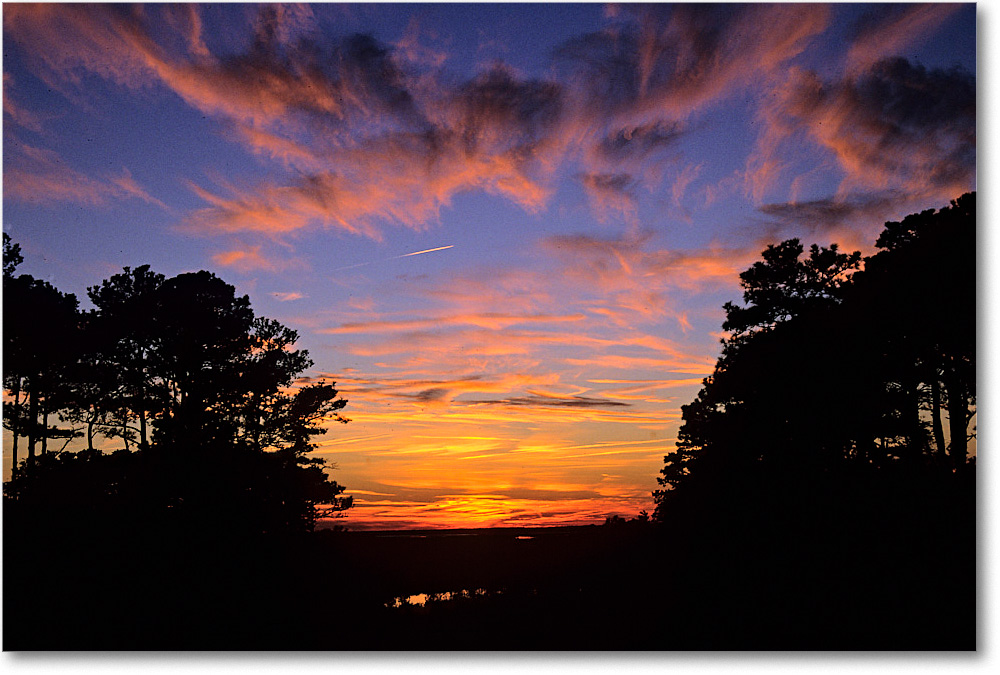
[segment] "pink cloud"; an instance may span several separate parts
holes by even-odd
[[[789,64],[830,24],[829,6],[782,4],[729,7],[682,5],[610,12],[606,29],[568,42],[558,53],[564,79],[530,80],[502,65],[493,65],[465,82],[448,79],[441,70],[445,55],[422,48],[415,23],[394,47],[359,36],[320,45],[314,40],[316,25],[310,6],[260,6],[249,25],[254,49],[220,56],[203,39],[201,6],[153,6],[11,5],[4,14],[5,33],[22,47],[39,76],[71,97],[82,95],[82,76],[92,73],[129,88],[165,86],[195,108],[224,122],[234,141],[297,172],[299,177],[247,186],[191,187],[208,205],[189,214],[186,224],[204,233],[249,231],[281,236],[306,227],[332,227],[378,239],[387,224],[424,229],[463,191],[480,190],[508,199],[530,212],[539,212],[549,204],[556,178],[569,172],[581,176],[593,210],[602,217],[634,224],[640,193],[657,189],[693,116],[755,84],[788,79],[779,99],[762,109],[765,130],[746,172],[747,188],[757,202],[796,165],[778,147],[791,136],[802,134],[830,152],[846,175],[844,191],[863,185],[887,189],[925,177],[935,195],[968,187],[968,139],[923,125],[904,139],[916,147],[907,157],[879,126],[864,92],[892,80],[891,72],[871,70],[877,60],[924,38],[955,10],[955,6],[928,5],[886,10],[859,34],[848,56],[850,78],[838,83],[815,83],[799,70],[786,79]],[[69,174],[56,198],[95,202],[110,195],[108,189]],[[701,169],[689,167],[677,172],[670,190],[676,205]],[[24,198],[45,183],[22,173],[9,180],[11,193]],[[158,202],[127,177],[113,179],[118,189],[154,204]],[[38,125],[6,92],[8,116],[17,124]]]
[[[36,71],[48,84],[65,92],[65,84],[80,86],[83,74],[93,73],[124,86],[135,88],[149,86],[154,82],[148,56],[156,47],[144,32],[144,9],[103,6],[63,4],[25,4],[15,3],[5,8],[3,15],[6,37],[20,43],[36,67]]]
[[[127,194],[135,197],[166,210],[170,210],[168,206],[160,200],[150,195],[139,183],[135,181],[128,169],[124,169],[123,174],[119,177],[112,179],[113,184],[120,188]]]
[[[735,283],[739,273],[753,257],[750,249],[713,247],[700,250],[679,251],[650,248],[651,235],[647,233],[606,239],[600,239],[584,235],[567,235],[551,237],[542,242],[543,249],[552,253],[562,265],[559,276],[585,282],[598,297],[588,305],[589,311],[602,314],[626,326],[637,320],[646,321],[672,315],[683,327],[687,325],[687,318],[672,306],[671,298],[676,296],[677,291],[698,292]]]
[[[698,5],[644,6],[630,11],[604,31],[581,37],[563,48],[562,55],[572,67],[578,64],[581,70],[576,74],[587,97],[584,109],[591,115],[611,118],[620,128],[644,117],[681,119],[780,67],[805,49],[811,39],[823,31],[829,23],[830,9],[824,5],[790,5],[776,4],[733,7]]]
[[[7,72],[3,72],[3,111],[4,115],[8,116],[13,123],[35,132],[42,132],[42,118],[37,114],[22,106],[12,94],[11,90],[13,87],[13,76]]]
[[[641,508],[651,510],[651,499],[621,498],[563,500],[556,502],[549,500],[513,499],[500,495],[487,496],[463,494],[443,497],[430,502],[409,502],[397,500],[355,500],[356,507],[350,512],[346,520],[333,521],[352,530],[472,527],[548,527],[564,525],[600,524],[610,515],[634,516]]]
[[[579,322],[586,318],[583,314],[561,315],[524,315],[493,313],[449,315],[425,319],[405,320],[374,321],[362,323],[348,323],[334,328],[321,330],[318,332],[329,334],[358,333],[372,333],[392,331],[411,331],[441,328],[447,326],[458,326],[471,325],[495,330],[521,324]]]
[[[975,187],[976,113],[974,75],[958,70],[927,69],[897,56],[927,39],[961,6],[952,4],[879,6],[871,11],[850,47],[842,75],[822,77],[814,72],[792,67],[759,109],[758,118],[761,132],[744,174],[747,193],[759,204],[770,194],[790,195],[790,201],[762,205],[766,215],[781,217],[779,223],[809,230],[837,230],[837,237],[865,244],[882,220],[948,200]],[[840,177],[840,185],[834,194],[802,200],[803,186],[810,185],[814,195],[822,176]],[[810,144],[826,153],[817,160],[801,150]]]
[[[605,222],[611,219],[612,214],[619,214],[626,222],[635,223],[638,204],[638,200],[635,194],[636,182],[630,174],[602,174],[586,173],[581,176],[581,181],[595,213],[599,219]]]
[[[906,48],[930,38],[935,30],[947,19],[960,9],[962,5],[955,3],[924,3],[912,5],[899,5],[888,8],[878,8],[883,12],[883,16],[871,16],[851,47],[847,55],[847,71],[854,72],[866,70],[879,61],[902,53]]]
[[[680,206],[682,200],[690,185],[697,179],[705,165],[703,162],[696,165],[691,164],[684,167],[677,175],[671,188],[671,194],[675,205]]]
[[[288,302],[297,300],[302,299],[306,296],[301,293],[297,292],[273,292],[271,295],[275,297],[278,301],[283,302]]]
[[[283,261],[270,258],[261,253],[261,246],[255,246],[248,249],[227,251],[212,256],[213,262],[219,265],[233,268],[241,272],[265,271],[276,272],[299,264],[293,261]],[[297,299],[290,296],[295,294],[287,294],[285,298],[278,299]]]
[[[134,197],[167,209],[163,202],[151,196],[131,176],[127,169],[118,177],[90,177],[72,168],[55,152],[21,143],[13,144],[7,154],[17,157],[3,173],[4,197],[42,205],[52,202],[67,202],[95,206],[106,205],[109,201]]]
[[[408,25],[403,37],[394,44],[394,48],[403,61],[414,66],[438,69],[442,67],[448,59],[448,53],[429,47],[421,41],[421,28],[418,20],[414,17]]]
[[[665,17],[652,13],[637,24],[634,16],[622,13],[609,35],[616,45],[590,37],[563,50],[571,72],[568,82],[526,79],[505,66],[493,65],[469,80],[454,82],[440,73],[441,56],[420,48],[415,25],[395,47],[361,36],[321,45],[314,41],[315,21],[310,7],[260,6],[253,22],[253,50],[224,56],[213,53],[202,37],[202,9],[197,6],[121,8],[49,5],[12,7],[4,16],[7,34],[24,48],[45,78],[67,90],[80,86],[83,73],[93,73],[130,88],[164,85],[196,109],[226,122],[233,138],[264,157],[305,172],[304,177],[222,190],[192,187],[209,204],[189,215],[188,225],[205,232],[251,231],[281,235],[304,227],[330,226],[377,239],[387,223],[425,229],[461,191],[480,190],[509,199],[531,213],[547,206],[556,177],[580,161],[593,208],[607,217],[634,218],[636,189],[657,186],[674,138],[684,130],[677,123],[765,73],[784,67],[828,22],[825,6],[756,6],[718,11],[676,6]],[[635,90],[617,90],[615,82],[636,82]]]
[[[896,57],[827,81],[815,73],[794,68],[761,113],[764,130],[748,163],[747,179],[756,200],[782,176],[793,176],[792,189],[817,171],[829,171],[831,164],[842,178],[835,194],[814,199],[761,205],[761,211],[782,226],[789,225],[806,231],[823,230],[825,238],[834,229],[844,245],[850,240],[867,247],[875,229],[886,219],[946,201],[976,187],[976,90],[974,76],[960,70],[928,69]],[[825,160],[810,166],[797,161],[803,144],[812,144],[826,152]]]

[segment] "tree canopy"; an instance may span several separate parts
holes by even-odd
[[[678,500],[725,501],[773,495],[792,485],[798,490],[862,475],[889,476],[915,472],[947,474],[964,473],[975,461],[969,454],[969,441],[975,436],[975,194],[971,192],[939,210],[929,210],[887,224],[876,244],[878,252],[867,258],[813,245],[806,256],[797,238],[766,247],[760,260],[740,275],[744,304],[726,303],[722,355],[694,401],[682,407],[682,423],[675,452],[667,455],[658,481],[656,519],[667,520]]]
[[[351,506],[343,487],[328,478],[323,460],[310,456],[314,437],[325,432],[324,423],[349,421],[339,414],[346,404],[332,383],[299,378],[312,364],[307,351],[294,348],[299,334],[276,321],[254,315],[248,296],[237,296],[234,288],[206,270],[167,278],[143,266],[125,270],[87,290],[94,309],[81,312],[76,298],[28,275],[15,276],[20,249],[4,235],[4,384],[12,404],[4,407],[4,425],[13,435],[14,472],[3,493],[19,514],[93,508],[106,517],[128,516],[149,523],[159,518],[260,532],[310,530],[323,515],[333,515]],[[26,440],[26,458],[18,463],[19,443]],[[48,447],[52,438],[65,439],[61,448]]]

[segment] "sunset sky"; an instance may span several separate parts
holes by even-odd
[[[3,4],[3,229],[21,246],[25,261],[17,271],[46,279],[90,308],[85,289],[129,266],[147,264],[166,276],[207,268],[249,296],[256,312],[294,328],[316,363],[307,376],[333,379],[346,399],[350,425],[333,425],[318,449],[357,504],[343,523],[355,529],[580,524],[651,509],[656,477],[675,441],[682,405],[692,400],[719,353],[723,302],[740,299],[738,276],[768,244],[789,238],[869,252],[885,221],[937,206],[976,188],[976,7],[971,4],[909,5],[422,5],[32,5]],[[9,443],[4,443],[4,476],[10,473]]]

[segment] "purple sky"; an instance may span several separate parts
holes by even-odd
[[[718,354],[723,301],[739,299],[738,275],[767,244],[791,237],[868,252],[884,221],[936,206],[976,187],[976,5],[530,5],[317,5],[33,6],[4,4],[3,228],[22,248],[26,262],[19,268],[85,300],[86,289],[123,268],[147,264],[166,275],[207,268],[249,295],[257,313],[293,326],[316,362],[310,376],[333,376],[347,399],[351,425],[333,427],[319,448],[358,503],[346,522],[357,527],[472,526],[592,522],[649,508],[663,456],[672,449],[683,404],[692,399]]]

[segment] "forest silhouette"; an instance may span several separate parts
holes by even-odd
[[[94,309],[81,311],[77,298],[26,274],[17,275],[21,249],[3,234],[3,427],[9,431],[15,466],[4,488],[4,647],[15,650],[85,649],[653,649],[967,650],[976,648],[976,335],[975,193],[887,224],[869,257],[790,240],[765,248],[761,260],[740,275],[744,302],[727,304],[721,357],[694,401],[684,406],[677,447],[665,456],[652,516],[609,517],[604,526],[395,533],[317,529],[320,520],[345,513],[352,501],[310,453],[328,420],[347,422],[334,384],[300,378],[311,362],[292,329],[254,314],[247,297],[207,271],[166,278],[141,265],[87,290]]]

